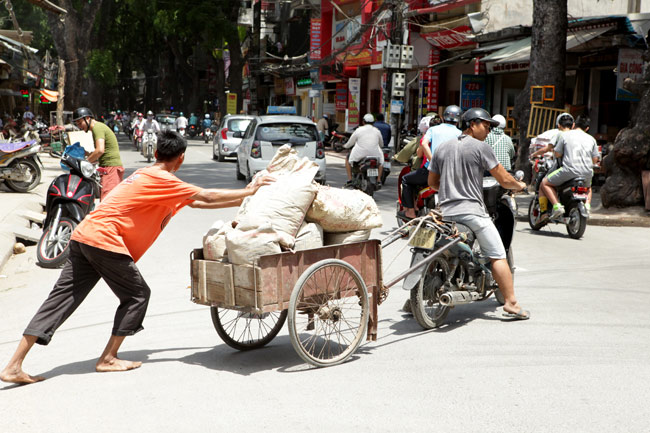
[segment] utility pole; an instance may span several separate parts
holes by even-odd
[[[383,61],[386,66],[386,88],[384,94],[384,104],[390,108],[387,114],[394,139],[394,148],[396,152],[400,150],[400,141],[401,115],[398,113],[392,113],[392,100],[405,100],[398,94],[394,94],[395,74],[402,74],[402,67],[400,49],[402,44],[403,32],[403,10],[404,4],[402,0],[391,0],[391,20],[390,45],[387,45],[383,53],[383,57],[389,57]],[[397,50],[392,53],[397,53],[395,62],[395,56],[391,55],[390,50],[391,46]]]
[[[253,30],[250,59],[249,61],[250,69],[249,87],[250,93],[250,114],[260,114],[260,108],[258,102],[259,79],[261,68],[260,46],[261,28],[261,0],[253,0]]]
[[[58,64],[58,79],[57,88],[58,94],[56,112],[56,119],[57,125],[63,125],[64,96],[65,80],[65,60],[59,57]]]

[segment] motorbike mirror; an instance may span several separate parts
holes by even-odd
[[[517,181],[521,181],[524,177],[524,172],[521,170],[517,170],[515,173],[514,177]]]

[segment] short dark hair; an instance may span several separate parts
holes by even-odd
[[[168,130],[158,133],[157,142],[157,161],[165,162],[174,160],[186,151],[187,146],[187,142],[181,135],[174,131]]]
[[[384,121],[384,115],[381,113],[379,113],[375,115],[376,122],[377,121]]]
[[[429,127],[435,126],[440,124],[442,122],[440,122],[438,117],[434,117],[432,116],[429,122]]]
[[[558,121],[558,126],[560,126],[564,128],[570,128],[573,126],[574,122],[573,117],[567,114],[560,116],[560,117]]]
[[[589,116],[585,114],[582,114],[577,117],[575,121],[575,125],[576,127],[581,129],[584,131],[588,130],[587,129],[590,125],[590,120]]]

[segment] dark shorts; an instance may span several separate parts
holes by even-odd
[[[119,299],[120,303],[115,314],[112,335],[119,336],[132,335],[143,329],[142,325],[146,312],[150,296],[150,290],[130,256],[107,251],[71,240],[70,245],[70,255],[57,282],[49,295],[29,324],[23,334],[38,337],[37,343],[47,345],[55,332],[83,301],[97,283],[101,277]]]

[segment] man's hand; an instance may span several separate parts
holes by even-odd
[[[251,190],[251,195],[255,193],[259,188],[263,186],[268,185],[276,181],[275,177],[268,175],[263,176],[259,176],[252,181],[252,182],[247,185],[246,189]]]

